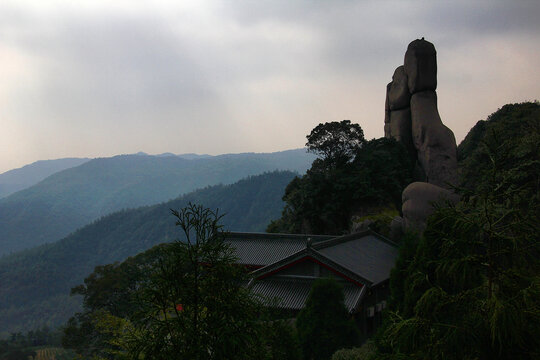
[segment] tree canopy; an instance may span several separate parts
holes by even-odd
[[[306,146],[309,151],[321,156],[323,161],[327,164],[335,165],[347,162],[353,159],[357,152],[365,142],[363,130],[358,124],[353,123],[349,120],[343,120],[340,122],[332,122],[322,123],[315,127],[307,137],[307,141]]]

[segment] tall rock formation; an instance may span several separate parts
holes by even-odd
[[[451,191],[452,187],[457,184],[457,147],[453,132],[443,124],[438,111],[436,90],[437,84],[437,72],[436,51],[434,45],[422,38],[409,43],[404,59],[404,64],[396,69],[392,78],[392,82],[387,85],[385,112],[385,137],[395,139],[403,143],[408,150],[412,159],[416,161],[415,174],[415,182],[405,189],[403,193],[403,206],[404,224],[408,227],[415,227],[422,230],[425,225],[425,220],[433,210],[432,203],[436,200],[446,199],[456,201]]]

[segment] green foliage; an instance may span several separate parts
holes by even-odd
[[[390,207],[401,209],[401,193],[404,187],[410,183],[411,179],[412,165],[403,145],[392,139],[381,138],[372,140],[365,143],[357,151],[352,162],[342,162],[335,166],[328,167],[325,161],[320,159],[315,160],[305,176],[295,178],[286,188],[283,199],[286,203],[281,219],[274,221],[268,226],[267,231],[272,232],[334,234],[340,234],[348,230],[352,215],[365,216],[375,209]]]
[[[535,141],[534,136],[539,132],[540,124],[540,104],[536,101],[517,104],[510,104],[506,105],[488,117],[487,121],[479,121],[458,147],[463,186],[470,190],[475,189],[476,185],[484,183],[486,172],[489,173],[492,161],[488,146],[493,150],[495,146],[504,143],[503,149],[508,152],[505,157],[505,163],[500,163],[496,166],[501,166],[501,170],[510,168],[517,162],[522,161],[522,146],[528,146],[527,142]],[[537,146],[536,151],[539,151]]]
[[[176,225],[181,228],[185,241],[177,241],[159,246],[119,265],[101,267],[85,280],[84,286],[75,288],[74,293],[84,294],[85,312],[74,318],[66,328],[64,346],[75,348],[80,355],[104,358],[117,358],[136,359],[140,358],[165,359],[177,358],[200,359],[245,359],[265,356],[266,322],[261,321],[262,305],[241,285],[247,280],[245,270],[235,264],[234,252],[225,241],[220,223],[221,217],[218,213],[197,205],[190,204],[179,212],[172,211],[176,219]]]
[[[295,175],[290,172],[272,172],[242,180],[235,184],[209,187],[159,205],[123,211],[105,217],[83,228],[62,240],[53,244],[43,246],[0,259],[0,332],[21,331],[37,328],[45,324],[51,327],[55,327],[66,322],[73,314],[81,310],[81,297],[69,297],[69,289],[83,282],[84,278],[93,271],[95,266],[120,261],[146,250],[157,244],[170,241],[176,237],[174,223],[167,221],[171,208],[183,208],[190,202],[202,203],[210,207],[222,209],[228,215],[224,220],[224,226],[234,231],[263,231],[270,219],[278,217],[284,205],[281,197],[286,186]],[[114,294],[103,293],[102,299],[121,297],[121,294]],[[110,270],[110,266],[101,270],[105,272]],[[95,296],[96,301],[100,298],[98,291]],[[135,272],[136,268],[130,269],[124,271]]]
[[[299,339],[302,346],[305,359],[329,359],[336,350],[341,348],[353,346],[357,344],[359,335],[358,331],[352,318],[350,318],[343,302],[344,298],[341,285],[336,281],[332,279],[320,279],[315,281],[309,295],[305,306],[298,315],[296,324],[298,332]]]
[[[262,350],[258,340],[261,336],[261,326],[257,319],[257,314],[260,309],[259,305],[241,284],[247,280],[244,270],[235,264],[234,251],[225,243],[219,222],[221,218],[218,213],[191,204],[180,212],[172,211],[177,220],[176,225],[180,227],[185,234],[186,242],[175,241],[169,246],[167,256],[159,261],[158,266],[149,275],[147,282],[143,285],[140,297],[140,308],[136,311],[132,321],[134,328],[140,332],[140,339],[126,349],[132,355],[142,354],[155,359],[170,359],[176,357],[193,359],[254,358]],[[178,304],[182,304],[182,310],[178,310]]]
[[[269,323],[266,335],[268,339],[268,346],[270,353],[269,358],[273,360],[298,360],[302,359],[302,352],[296,329],[286,320],[274,320]]]
[[[365,344],[358,348],[344,349],[339,350],[334,353],[331,360],[370,360],[375,353],[375,348],[373,344],[369,341],[365,343]]]
[[[127,259],[123,262],[99,266],[84,280],[84,284],[71,289],[71,295],[82,295],[84,311],[73,316],[64,327],[64,336],[62,340],[62,345],[67,348],[74,349],[77,353],[87,357],[109,355],[103,352],[110,344],[112,336],[121,333],[119,326],[125,324],[123,319],[131,316],[139,306],[138,291],[145,281],[147,275],[160,260],[167,255],[169,244],[161,244],[135,256]],[[98,332],[98,322],[102,330]]]
[[[353,123],[349,120],[344,120],[340,122],[333,122],[321,123],[311,131],[307,138],[306,146],[308,150],[322,157],[322,162],[328,167],[339,165],[348,162],[354,158],[357,152],[365,143],[364,135],[363,131],[359,125]]]
[[[356,217],[352,219],[352,227],[360,224],[367,220],[367,221],[371,222],[369,228],[375,232],[382,235],[386,237],[391,237],[391,223],[394,218],[399,215],[399,211],[395,207],[389,208],[384,208],[384,207],[377,211],[376,213],[360,217]]]
[[[473,150],[468,159],[483,158],[487,164],[479,165],[475,177],[477,182],[462,191],[462,202],[454,206],[440,207],[429,220],[424,237],[417,242],[416,251],[411,255],[416,243],[412,237],[405,245],[400,260],[393,274],[391,312],[387,325],[378,338],[380,358],[399,359],[404,358],[425,359],[537,359],[540,355],[540,243],[538,236],[540,229],[540,129],[537,118],[521,118],[526,132],[503,137],[488,123],[486,132],[477,148]],[[511,106],[502,108],[508,112]]]
[[[4,354],[0,354],[0,360],[26,360],[30,357],[32,358],[36,356],[36,352],[32,350],[28,349],[24,349],[17,348],[6,351]]]
[[[419,239],[416,233],[407,232],[402,238],[399,247],[399,253],[398,258],[394,267],[391,271],[390,282],[390,296],[388,300],[388,306],[402,313],[411,308],[405,302],[405,293],[412,290],[414,288],[414,284],[410,283],[410,275],[414,268],[415,265],[411,265],[415,258]]]
[[[0,360],[26,360],[30,357],[33,359],[45,359],[39,355],[43,352],[40,348],[50,349],[50,346],[58,346],[60,343],[61,333],[57,330],[53,331],[47,327],[43,327],[38,329],[29,331],[25,334],[21,333],[11,333],[9,337],[5,340],[0,340]]]

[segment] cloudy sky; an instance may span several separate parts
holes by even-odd
[[[409,41],[422,37],[435,44],[438,54],[438,84],[439,110],[444,123],[453,130],[459,143],[474,124],[507,103],[540,99],[540,1],[463,1],[322,1],[312,0],[194,1],[94,0],[88,1],[0,0],[0,173],[42,159],[69,157],[98,157],[142,151],[149,153],[204,153],[269,152],[302,147],[310,130],[321,122],[349,119],[360,124],[368,138],[381,137],[383,132],[385,89],[396,67],[401,65]]]

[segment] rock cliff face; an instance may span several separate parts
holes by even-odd
[[[412,159],[416,161],[415,178],[416,182],[408,186],[403,193],[403,223],[405,227],[414,227],[422,231],[425,225],[425,220],[433,211],[432,202],[439,200],[445,200],[456,201],[456,197],[452,194],[451,189],[457,182],[457,147],[453,132],[443,124],[438,111],[436,90],[437,84],[437,72],[436,51],[434,45],[422,38],[409,43],[404,59],[404,64],[396,69],[392,78],[392,82],[387,85],[385,112],[385,137],[395,139],[403,143],[408,150]]]

